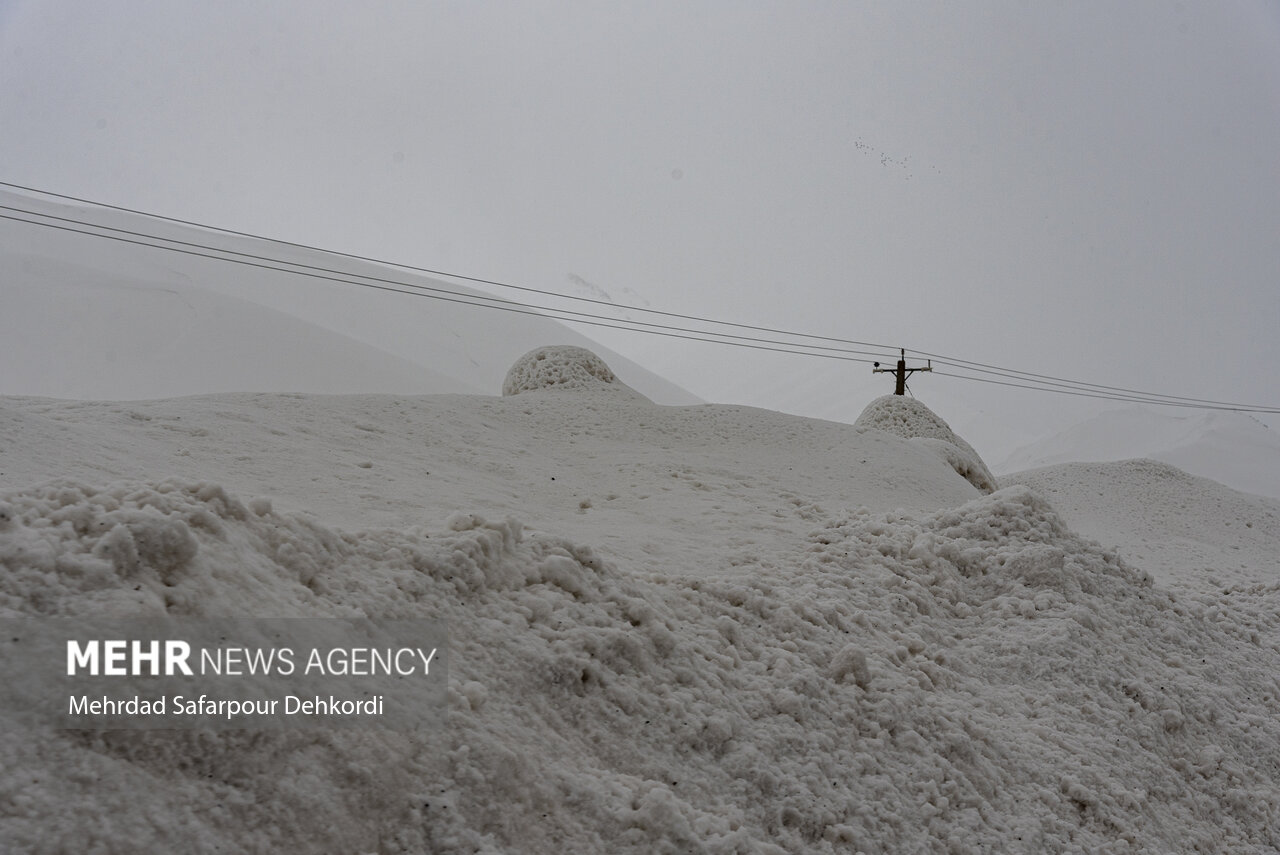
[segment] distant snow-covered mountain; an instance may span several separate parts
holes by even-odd
[[[1245,413],[1214,411],[1174,415],[1137,406],[1107,411],[1053,435],[1019,448],[994,466],[998,474],[1069,462],[1099,462],[1147,458],[1171,464],[1189,473],[1214,480],[1238,490],[1280,499],[1280,434]]]

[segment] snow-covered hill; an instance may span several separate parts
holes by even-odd
[[[1143,458],[1163,461],[1191,473],[1212,479],[1239,490],[1280,499],[1280,434],[1249,415],[1231,412],[1169,412],[1137,407],[1110,410],[1015,451],[995,465],[996,472],[1006,473],[1072,461],[1096,462]]]
[[[1072,529],[1118,551],[1127,561],[1152,573],[1163,585],[1185,592],[1209,592],[1214,596],[1230,588],[1237,594],[1260,583],[1273,587],[1280,583],[1280,500],[1236,491],[1210,479],[1195,476],[1171,465],[1147,459],[1102,463],[1067,463],[1007,475],[1002,484],[1026,484],[1051,503]]]
[[[0,370],[0,394],[119,400],[239,391],[443,393],[462,392],[497,394],[510,363],[534,347],[550,344],[583,345],[601,354],[626,382],[660,404],[698,403],[697,397],[556,321],[541,317],[465,305],[481,296],[475,289],[320,252],[246,239],[108,210],[65,205],[0,190],[0,204],[65,219],[40,221],[67,228],[87,230],[66,220],[92,221],[114,240],[0,219],[0,332],[5,344],[5,364]],[[138,232],[165,238],[181,252],[141,247]],[[256,255],[279,259],[308,276],[270,271]],[[387,280],[411,283],[430,297],[389,293]],[[376,289],[333,280],[363,281]],[[207,254],[247,263],[211,260]]]
[[[98,271],[54,259],[9,254],[2,294],[6,310],[0,317],[0,334],[12,359],[4,373],[3,388],[6,394],[82,399],[131,400],[225,391],[341,393],[422,391],[476,393],[485,391],[466,382],[279,311],[191,284],[178,276],[165,280],[106,278]]]
[[[226,395],[122,404],[0,398],[0,615],[363,615],[444,619],[450,628],[448,744],[442,749],[412,734],[364,732],[80,734],[0,730],[0,845],[8,851],[221,851],[502,853],[1259,852],[1280,848],[1280,595],[1274,504],[1168,471],[1067,476],[983,493],[934,447],[888,432],[733,406],[659,407],[588,371],[572,384],[520,382],[507,397]],[[1180,529],[1207,548],[1148,550],[1148,542]],[[1106,507],[1077,507],[1114,485]]]

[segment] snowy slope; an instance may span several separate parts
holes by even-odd
[[[946,460],[959,474],[983,492],[989,493],[997,489],[997,483],[983,460],[967,442],[954,433],[950,426],[920,401],[905,396],[888,395],[877,398],[867,405],[854,423],[856,427],[877,428],[908,439],[929,448]]]
[[[534,347],[551,344],[583,345],[601,354],[625,381],[654,401],[670,404],[698,403],[697,397],[558,322],[541,317],[463,305],[480,294],[473,289],[354,260],[102,210],[59,204],[0,190],[0,203],[65,219],[41,221],[80,230],[66,219],[89,221],[108,228],[115,241],[0,219],[0,299],[16,308],[0,316],[8,356],[0,375],[0,394],[83,397],[110,400],[236,391],[451,393],[461,391],[497,394],[510,363]],[[134,231],[183,242],[184,253],[139,247],[136,242],[150,242]],[[310,276],[265,270],[255,255],[279,259]],[[386,280],[413,283],[425,297],[388,293]],[[247,263],[210,260],[198,255],[216,255]]]
[[[515,853],[1172,852],[1262,852],[1280,847],[1280,607],[1275,520],[1258,517],[1234,554],[1229,595],[1193,571],[1204,553],[1138,553],[1142,540],[1190,519],[1197,537],[1271,505],[1227,503],[1217,484],[1162,475],[1109,508],[1118,543],[1093,544],[1054,509],[1059,496],[1016,483],[985,496],[929,447],[885,432],[737,407],[665,407],[589,385],[496,397],[227,395],[119,404],[0,398],[0,614],[373,615],[447,619],[451,636],[449,741],[442,755],[424,739],[405,734],[109,734],[0,733],[0,844],[11,851],[218,851]],[[1180,498],[1151,529],[1125,528],[1142,502]]]
[[[923,511],[959,504],[980,494],[932,451],[888,434],[746,408],[715,406],[671,408],[609,394],[549,390],[506,398],[475,396],[348,396],[337,399],[309,396],[238,395],[121,403],[0,398],[0,484],[9,489],[59,477],[100,485],[123,479],[157,482],[170,477],[218,483],[244,497],[267,496],[280,508],[308,512],[347,529],[398,528],[441,521],[461,509],[497,519],[516,515],[526,526],[580,538],[630,569],[693,572],[750,560],[778,562],[818,523],[844,506]]]
[[[1186,592],[1210,591],[1216,594],[1226,589],[1280,584],[1280,500],[1240,492],[1166,464],[1146,459],[1115,462],[1062,464],[1006,475],[1001,483],[1027,485],[1051,502],[1073,530],[1118,550],[1126,560],[1151,572],[1163,584]]]
[[[0,317],[0,335],[12,357],[1,380],[5,394],[87,399],[122,400],[179,396],[196,392],[251,391],[337,393],[415,391],[478,393],[482,390],[457,379],[279,311],[204,289],[174,276],[166,280],[106,279],[97,271],[53,259],[9,254],[2,292],[6,311]]]
[[[1172,414],[1138,406],[1108,411],[1014,451],[995,466],[997,472],[1013,472],[1060,463],[1079,461],[1093,462],[1148,458],[1168,463],[1193,474],[1211,478],[1233,488],[1273,498],[1280,498],[1280,434],[1246,414],[1227,412]]]

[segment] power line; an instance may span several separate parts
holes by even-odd
[[[552,309],[541,311],[536,307],[482,295],[466,295],[439,289],[428,289],[442,293],[432,293],[422,290],[403,290],[398,287],[359,281],[345,276],[358,277],[362,274],[341,274],[334,276],[274,266],[270,264],[168,246],[56,224],[23,219],[0,213],[2,219],[140,246],[320,280],[477,307],[600,327],[759,350],[871,364],[874,360],[813,350],[798,350],[794,347],[817,347],[797,344],[792,347],[769,347],[770,339],[754,339],[709,331],[699,331],[620,319],[606,319],[601,316],[589,316],[603,319],[594,321],[583,317],[566,317],[555,313],[569,311]],[[288,261],[257,256],[248,256],[267,262],[294,264]],[[398,282],[393,284],[413,289],[427,287]],[[493,302],[477,302],[464,298],[472,297]],[[159,236],[147,235],[155,240],[170,240]],[[37,216],[47,216],[34,212],[20,211]],[[628,324],[643,324],[643,329]],[[618,320],[607,324],[606,320]],[[714,339],[706,336],[722,336]],[[0,206],[8,210],[16,209]]]
[[[263,236],[250,233],[167,216],[11,183],[0,181],[0,186],[135,215],[150,219],[178,224],[318,253],[426,274],[557,298],[605,306],[611,308],[645,313],[682,320],[689,320],[757,332],[769,333],[889,351],[896,349],[888,345],[844,339],[719,320],[567,294],[438,270]]]
[[[757,345],[778,345],[789,349],[776,349],[782,352],[838,358],[855,355],[878,357],[880,353],[746,336],[617,318],[596,314],[529,304],[483,294],[468,294],[416,283],[356,273],[169,238],[138,231],[85,222],[69,218],[1,205],[0,209],[84,227],[118,233],[111,235],[4,215],[0,218],[126,243],[181,253],[214,260],[219,260],[345,284],[361,285],[399,293],[429,296],[466,305],[499,308],[566,321],[640,332],[651,330],[700,336],[697,340],[728,344],[747,342]],[[177,245],[169,246],[146,242],[151,240]],[[302,268],[296,270],[256,262]],[[356,277],[370,282],[358,282],[343,277]],[[135,240],[117,235],[127,235],[147,240]],[[615,321],[629,325],[624,326],[600,321]],[[847,361],[869,362],[873,360],[847,359]]]
[[[1074,396],[1130,403],[1143,403],[1163,406],[1196,409],[1273,414],[1280,414],[1280,408],[1261,406],[1257,407],[1227,404],[1217,405],[1205,403],[1191,403],[1174,400],[1140,397],[1130,395],[1114,394],[1101,391],[1093,392],[1060,388],[1054,388],[1053,384],[1043,385],[1033,385],[1002,380],[951,373],[934,369],[934,373],[939,376],[1017,388]]]
[[[739,329],[883,350],[893,349],[885,345],[731,322],[640,307],[617,304],[608,301],[566,294],[383,260],[377,258],[281,240],[148,212],[7,182],[0,182],[2,186],[140,216],[248,238],[269,243],[428,274],[592,304]],[[1050,381],[1046,385],[1059,385],[1066,389],[1098,390],[1125,393],[1139,397],[1144,402],[1160,404],[1169,401],[1206,404],[1210,407],[1254,411],[1276,409],[1265,405],[1254,405],[1154,393],[1071,380],[980,363],[909,348],[915,354],[934,358],[957,367],[1033,382]],[[273,259],[277,262],[333,272],[326,268]],[[796,342],[775,342],[770,343],[809,348],[815,346]],[[878,356],[861,351],[833,348],[838,352]],[[575,315],[573,311],[539,307],[544,311],[559,311]],[[183,243],[172,239],[148,235],[153,239]],[[699,331],[706,334],[729,337],[726,333]],[[676,329],[692,332],[684,328],[673,328],[656,325],[660,329]],[[423,287],[405,283],[395,283],[407,287]],[[602,316],[584,313],[585,317],[598,318]],[[748,341],[758,341],[752,337],[743,337]],[[639,320],[626,322],[643,325]],[[214,251],[235,253],[218,248]],[[363,274],[350,274],[373,279]],[[94,224],[95,228],[111,228]]]
[[[1017,379],[1024,379],[1047,386],[1088,391],[1114,392],[1151,399],[1156,403],[1172,401],[1206,405],[1212,408],[1265,411],[1275,409],[1266,405],[1246,405],[1213,400],[1155,393],[1119,387],[1096,384],[1011,369],[1003,369],[998,366],[941,356],[924,351],[907,348],[908,352],[924,357],[931,357],[942,365],[949,365],[955,368]],[[949,374],[944,376],[960,377],[962,376]],[[965,377],[964,379],[981,379]]]
[[[469,294],[417,283],[357,273],[229,249],[1,205],[0,209],[97,230],[92,231],[0,214],[0,218],[110,240],[322,280],[462,304],[606,328],[783,353],[867,363],[872,361],[858,356],[886,357],[878,352],[675,326],[531,304],[482,294]],[[891,349],[882,345],[631,306],[413,266],[216,227],[0,181],[3,186],[135,215],[322,254],[547,296],[729,328],[860,347]],[[945,372],[937,374],[965,380],[1086,397],[1156,405],[1280,414],[1280,408],[1160,394],[1078,381],[965,360],[914,349],[906,349],[958,369],[993,375],[1004,380]],[[162,241],[173,246],[148,242]]]

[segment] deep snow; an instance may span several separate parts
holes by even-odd
[[[1271,569],[1261,577],[1269,583],[1280,581],[1280,558],[1275,549],[1280,540],[1280,500],[1244,493],[1155,460],[1141,459],[1102,463],[1069,463],[1006,475],[1005,484],[1024,483],[1051,502],[1073,530],[1123,551],[1128,559],[1152,573],[1163,584],[1187,593],[1248,588],[1259,582],[1259,567]]]
[[[399,734],[58,734],[5,730],[0,739],[0,840],[9,851],[584,852],[1265,852],[1280,846],[1280,657],[1277,504],[1160,468],[1149,476],[1085,467],[1015,475],[987,496],[932,449],[888,432],[735,407],[666,407],[585,384],[573,389],[529,389],[508,397],[227,395],[117,404],[0,397],[0,615],[145,614],[277,616],[358,614],[447,619],[452,633],[448,747]],[[1174,546],[1183,533],[1206,545],[1198,551]]]
[[[989,493],[998,488],[996,480],[979,455],[965,440],[956,435],[949,425],[918,400],[901,396],[889,395],[874,399],[864,410],[855,422],[855,427],[875,428],[907,438],[932,450],[948,463],[955,471],[983,492]]]

